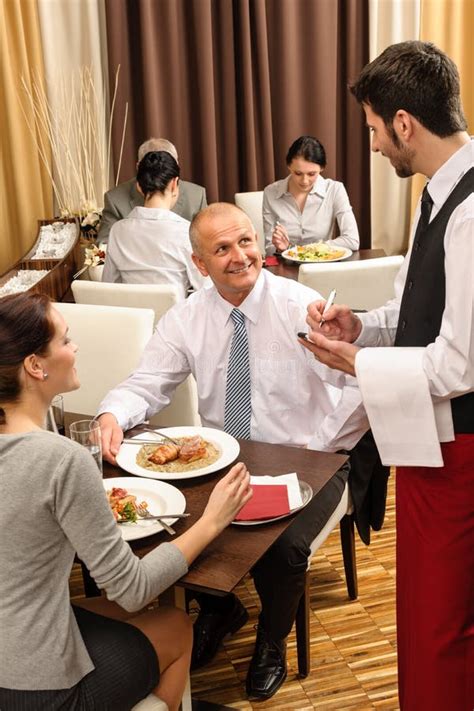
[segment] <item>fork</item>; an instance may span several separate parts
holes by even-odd
[[[142,518],[147,519],[151,519],[156,520],[156,517],[148,512],[147,508],[140,505],[136,507],[137,514]],[[175,535],[175,530],[171,526],[160,519],[159,523],[160,523],[163,528],[171,535]]]
[[[148,432],[152,432],[167,440],[171,441],[174,444],[179,447],[181,447],[181,444],[175,440],[158,430],[146,425],[143,425],[142,428],[143,430]]]

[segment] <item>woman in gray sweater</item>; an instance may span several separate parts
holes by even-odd
[[[68,338],[66,323],[45,296],[38,294],[21,294],[0,299],[0,490],[3,498],[0,513],[0,705],[1,711],[72,709],[79,711],[130,709],[152,691],[172,709],[178,709],[189,669],[193,629],[186,614],[170,607],[140,613],[143,607],[179,578],[208,543],[224,529],[251,495],[248,472],[243,464],[236,465],[215,486],[201,519],[189,530],[171,543],[164,543],[140,560],[123,540],[108,503],[99,471],[90,454],[82,447],[64,437],[43,430],[48,408],[54,395],[80,387],[74,366],[76,347]],[[68,579],[76,552],[89,569],[98,586],[105,591],[108,599],[98,598],[72,606],[69,599]]]

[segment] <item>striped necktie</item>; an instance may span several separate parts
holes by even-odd
[[[228,363],[224,415],[224,430],[235,437],[246,439],[250,439],[251,409],[251,384],[248,339],[245,324],[245,318],[242,312],[235,308],[230,312],[234,325],[234,333],[231,345]]]

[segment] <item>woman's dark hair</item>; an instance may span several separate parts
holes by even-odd
[[[364,103],[370,106],[374,113],[381,117],[388,129],[392,127],[393,119],[398,110],[405,110],[413,116],[429,131],[442,138],[468,128],[461,106],[459,74],[454,62],[432,43],[417,41],[407,41],[388,46],[381,55],[363,68],[358,80],[349,88],[359,103]]]
[[[164,193],[169,183],[172,179],[180,176],[180,169],[178,163],[171,154],[166,151],[153,151],[146,154],[140,162],[138,166],[137,175],[137,181],[145,197],[149,196],[156,192]]]
[[[49,345],[54,335],[54,326],[50,317],[50,300],[47,295],[35,293],[21,293],[0,298],[0,424],[5,424],[5,414],[1,405],[5,403],[15,403],[21,394],[20,369],[25,358],[31,354],[46,355]]]
[[[286,163],[289,167],[294,158],[300,157],[309,162],[317,164],[322,168],[326,167],[326,154],[323,146],[315,137],[304,135],[295,140],[289,148],[286,158]]]

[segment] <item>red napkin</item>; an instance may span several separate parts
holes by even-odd
[[[288,497],[288,489],[286,485],[259,484],[252,486],[253,491],[253,495],[249,502],[240,510],[235,519],[236,521],[253,520],[271,518],[282,515],[290,511]]]
[[[279,260],[274,256],[267,256],[265,259],[265,266],[269,267],[270,266],[276,266],[279,264]]]

